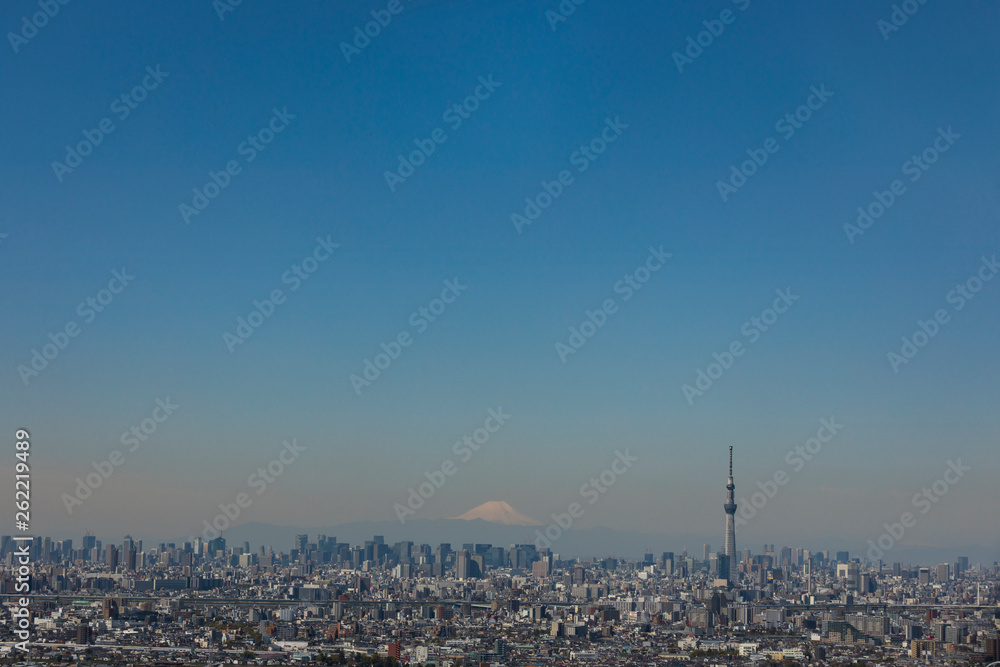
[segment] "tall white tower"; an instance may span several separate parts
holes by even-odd
[[[734,493],[735,487],[733,478],[732,457],[733,446],[729,446],[729,473],[727,487],[727,499],[724,507],[726,514],[725,554],[728,558],[728,566],[729,570],[727,578],[731,585],[736,583],[736,569],[735,514],[737,507],[734,498]]]

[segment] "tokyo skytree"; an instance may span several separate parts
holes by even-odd
[[[735,514],[737,507],[734,498],[734,493],[735,487],[733,478],[732,455],[733,446],[729,446],[729,473],[727,487],[727,497],[724,507],[726,515],[725,548],[725,555],[727,556],[728,568],[727,578],[731,585],[735,583],[736,564],[735,562],[736,554],[735,531]]]

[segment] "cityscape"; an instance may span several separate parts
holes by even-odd
[[[169,0],[3,0],[0,12],[0,418],[0,667],[1000,667],[1000,353],[1000,86],[1000,2],[983,0],[847,0],[785,3],[761,0]]]
[[[408,664],[449,666],[503,664],[723,664],[739,661],[754,665],[988,663],[1000,660],[1000,564],[971,563],[966,555],[932,566],[884,562],[842,551],[817,551],[765,543],[760,551],[736,547],[733,454],[730,446],[725,499],[725,547],[717,552],[705,543],[699,552],[647,552],[642,559],[563,559],[540,530],[535,544],[419,544],[409,540],[388,544],[381,534],[354,546],[329,535],[297,535],[289,548],[228,544],[225,536],[152,546],[129,536],[112,545],[87,534],[78,546],[68,539],[2,537],[0,593],[29,605],[9,607],[3,649],[8,656],[16,646],[27,654],[49,662],[299,664]],[[505,503],[489,503],[483,511],[502,509],[501,520],[529,520]]]

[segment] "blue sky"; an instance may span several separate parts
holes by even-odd
[[[541,520],[564,507],[626,445],[643,463],[590,508],[581,525],[609,525],[670,534],[721,534],[726,446],[737,447],[737,499],[786,466],[784,454],[816,433],[821,418],[836,416],[845,429],[740,534],[749,543],[840,538],[854,544],[874,537],[958,456],[976,467],[907,537],[934,546],[983,541],[977,529],[1000,498],[985,472],[996,466],[996,329],[1000,283],[989,282],[960,312],[945,297],[999,250],[996,104],[998,8],[984,2],[927,2],[886,40],[877,21],[891,20],[892,2],[769,6],[762,3],[586,2],[553,30],[545,14],[559,3],[401,1],[402,10],[348,63],[340,45],[389,3],[280,3],[246,0],[221,20],[209,0],[164,5],[68,3],[27,41],[0,54],[3,203],[0,255],[5,321],[0,357],[4,432],[27,426],[32,435],[37,529],[186,535],[243,489],[249,474],[278,455],[283,440],[294,438],[308,449],[247,511],[243,519],[320,526],[357,519],[393,519],[392,505],[451,454],[452,443],[482,425],[488,409],[503,407],[513,418],[423,507],[421,518],[453,517],[486,500],[503,500]],[[70,516],[62,498],[167,396],[181,406]],[[779,288],[801,297],[691,406],[681,389],[734,341],[749,342],[740,327],[771,305]],[[555,346],[609,297],[620,307],[594,337],[562,364]],[[952,319],[896,374],[886,357],[941,307]],[[843,227],[897,178],[907,189],[872,228],[849,243]],[[276,288],[288,299],[232,354],[222,337]],[[17,369],[72,319],[82,330],[26,387]],[[414,342],[358,396],[349,378],[403,331]],[[725,202],[715,185],[771,137],[780,148]],[[510,218],[565,169],[575,180],[520,234]],[[188,225],[178,209],[232,159],[241,171]],[[72,172],[57,178],[52,165],[106,117],[116,126]],[[673,257],[626,303],[614,285],[662,245]],[[392,192],[383,175],[440,127],[448,137]],[[315,249],[318,236],[341,245],[295,292],[281,277]],[[76,305],[99,292],[122,266],[136,278],[87,324]],[[726,9],[732,22],[680,73],[673,56]],[[609,118],[628,126],[583,173],[570,161],[573,153],[599,135]],[[409,318],[455,279],[468,288],[419,334]],[[961,136],[913,183],[902,164],[933,144],[941,127]],[[157,66],[168,75],[122,120],[111,105]],[[295,116],[250,163],[238,146],[270,123],[274,108]],[[833,93],[789,139],[774,124],[806,102],[814,86]],[[500,83],[454,131],[443,113],[475,92],[480,76]],[[39,5],[17,0],[0,13],[4,33],[17,31]]]

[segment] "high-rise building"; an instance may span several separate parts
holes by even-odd
[[[852,562],[837,563],[837,578],[844,581],[847,590],[856,591],[860,590],[860,571],[858,563]]]
[[[105,561],[108,567],[113,571],[118,567],[120,555],[118,548],[113,545],[108,545],[106,549],[106,556]]]
[[[456,578],[461,579],[467,579],[470,575],[469,569],[470,571],[471,558],[469,550],[463,549],[457,552],[456,561]]]
[[[729,557],[723,553],[716,555],[716,567],[713,573],[714,576],[720,579],[731,579],[730,574],[737,569],[731,565]]]
[[[393,548],[394,553],[398,561],[402,563],[408,563],[411,561],[413,553],[413,541],[402,541],[396,543]]]
[[[710,557],[711,553],[711,549],[710,544],[703,544],[703,561],[707,563]]]
[[[102,616],[104,620],[117,619],[119,615],[119,605],[117,599],[107,598],[102,599]]]
[[[225,553],[226,549],[226,539],[220,536],[215,538],[208,543],[208,554],[210,557],[214,557],[220,552]]]
[[[438,552],[439,560],[442,564],[446,564],[452,552],[451,545],[450,543],[442,543],[439,545]]]
[[[736,554],[735,531],[735,514],[737,507],[734,498],[734,493],[735,487],[733,479],[732,462],[732,445],[729,449],[730,458],[729,463],[729,474],[727,486],[727,498],[724,507],[726,514],[726,525],[724,553],[729,558],[727,559],[729,566],[726,578],[732,585],[735,581],[736,568],[730,566],[735,562]]]
[[[664,569],[667,574],[672,575],[674,571],[674,552],[663,552],[662,556]]]
[[[540,557],[534,544],[522,544],[518,545],[513,545],[509,554],[510,558],[510,567],[517,569],[530,569],[533,562]]]
[[[985,650],[985,655],[987,660],[996,661],[1000,661],[1000,638],[993,636],[988,636],[985,640],[984,644]]]
[[[505,553],[503,547],[491,547],[489,551],[486,553],[487,563],[489,566],[498,568],[506,566],[507,562]]]
[[[76,636],[76,644],[89,644],[92,642],[93,634],[91,626],[82,624],[77,627]]]
[[[486,569],[485,562],[485,556],[482,554],[471,554],[470,557],[471,562],[469,568],[469,578],[478,578],[482,576]]]

